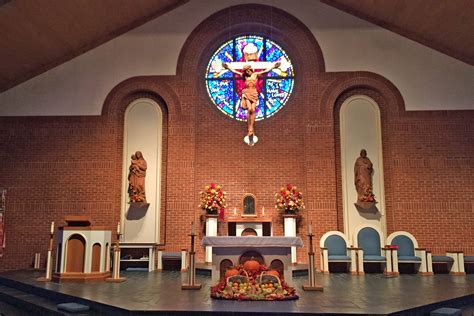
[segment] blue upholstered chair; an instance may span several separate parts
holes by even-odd
[[[414,264],[417,272],[424,275],[429,275],[428,271],[426,249],[418,247],[418,243],[415,237],[409,233],[404,231],[398,231],[389,235],[387,239],[387,244],[390,248],[390,246],[396,246],[396,248],[391,248],[392,262],[392,270],[394,274],[399,274],[399,270],[398,268],[399,264]]]
[[[385,254],[386,248],[382,248],[381,243],[382,237],[381,239],[382,234],[377,230],[373,227],[362,227],[355,231],[355,240],[357,249],[358,257],[358,273],[363,275],[364,271],[364,263],[380,263],[381,265],[385,265],[385,273],[392,274],[391,265],[386,265],[387,260]]]
[[[341,232],[337,231],[331,231],[326,233],[322,236],[320,240],[321,258],[321,271],[324,273],[329,273],[329,263],[347,263],[350,273],[356,273],[356,258],[355,253],[353,248],[348,248],[348,240],[346,236]]]
[[[470,260],[471,256],[464,256],[464,253],[461,251],[447,251],[445,255],[431,255],[431,253],[428,253],[428,265],[435,263],[436,264],[446,264],[448,268],[450,274],[457,275],[465,275],[465,267],[464,267],[466,260]],[[431,272],[433,271],[431,268]]]
[[[472,268],[474,265],[474,254],[473,256],[469,255],[468,256],[464,256],[464,260],[465,270],[467,270],[469,274],[470,269],[471,271],[473,270],[465,267],[468,265],[470,265]]]

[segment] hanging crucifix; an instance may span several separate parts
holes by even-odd
[[[261,49],[260,52],[253,43],[248,43],[243,49],[244,61],[235,62],[230,54],[225,55],[233,62],[223,63],[219,60],[215,61],[212,66],[216,72],[215,77],[219,76],[226,71],[230,71],[235,74],[242,77],[244,81],[244,87],[239,91],[241,104],[241,107],[247,111],[247,134],[244,138],[244,142],[252,146],[259,140],[255,134],[254,129],[254,125],[256,113],[256,109],[258,105],[258,97],[261,91],[261,84],[259,84],[259,76],[274,70],[286,71],[290,66],[289,62],[283,56],[278,62],[272,62],[260,61]]]

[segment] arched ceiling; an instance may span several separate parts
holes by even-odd
[[[19,0],[0,0],[0,93],[90,50],[175,8],[189,1],[186,0]]]
[[[322,2],[406,37],[469,64],[474,66],[474,1],[470,0],[320,0]]]
[[[189,1],[187,0],[55,0],[0,0],[0,93],[88,51]],[[467,0],[320,0],[324,3],[383,27],[474,66],[474,1]]]

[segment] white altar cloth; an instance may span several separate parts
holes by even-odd
[[[254,236],[207,236],[202,239],[201,245],[205,246],[220,247],[293,247],[291,246],[299,247],[303,247],[303,243],[300,237],[269,236],[262,237]]]

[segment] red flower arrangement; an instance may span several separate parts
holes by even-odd
[[[200,192],[201,197],[201,201],[199,207],[206,211],[209,214],[218,214],[218,212],[223,212],[226,205],[226,192],[222,190],[222,187],[213,183],[209,185],[205,186],[204,191]]]
[[[368,194],[360,199],[361,202],[370,202],[377,203],[377,201],[375,199],[375,195],[371,192],[368,193]]]
[[[278,210],[283,211],[287,213],[297,213],[305,207],[304,204],[302,192],[298,191],[296,186],[294,186],[291,184],[287,184],[287,186],[281,188],[279,192],[275,193],[275,206]]]
[[[144,202],[145,200],[143,196],[138,194],[132,194],[134,195],[130,196],[130,202]]]

